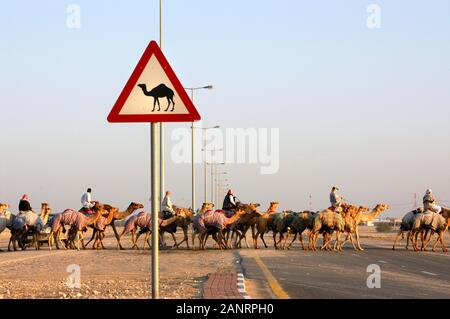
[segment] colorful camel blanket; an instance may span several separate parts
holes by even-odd
[[[197,218],[194,219],[194,224],[193,222],[194,229],[195,229],[200,232],[206,232],[207,228],[216,228],[217,230],[221,230],[225,228],[227,224],[226,223],[228,219],[225,215],[225,214],[210,210],[211,211],[206,211],[204,214],[196,216]]]
[[[141,228],[147,228],[151,230],[152,226],[152,215],[149,213],[143,211],[136,216],[136,225]],[[158,227],[160,226],[163,221],[163,219],[159,218],[158,219]]]
[[[428,210],[421,214],[417,214],[414,221],[413,225],[413,229],[417,229],[421,228],[430,229],[434,231],[435,231],[439,229],[444,225],[446,221],[444,217],[437,213]]]

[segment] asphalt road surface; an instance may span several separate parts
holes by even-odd
[[[402,247],[392,252],[392,241],[365,239],[365,252],[356,252],[348,247],[344,252],[304,251],[298,246],[288,251],[276,251],[272,248],[257,250],[240,250],[239,254],[246,279],[250,290],[253,297],[266,298],[382,298],[450,298],[450,254],[440,252],[415,252],[411,250],[407,251]],[[380,288],[368,288],[367,281],[369,276],[373,274],[373,270],[367,271],[368,265],[378,265],[380,270]],[[370,282],[374,282],[372,276]]]

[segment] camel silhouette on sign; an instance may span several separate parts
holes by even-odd
[[[147,91],[147,89],[146,84],[138,84],[137,86],[141,88],[143,92],[146,96],[150,96],[154,98],[154,102],[152,112],[156,111],[155,110],[156,104],[158,105],[158,111],[160,111],[160,107],[159,98],[163,98],[166,97],[168,102],[167,108],[163,111],[167,112],[168,111],[171,104],[172,104],[172,108],[171,108],[170,112],[173,112],[174,110],[175,103],[173,99],[174,95],[174,93],[172,89],[163,84],[161,84],[152,89],[153,90]]]

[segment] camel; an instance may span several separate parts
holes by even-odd
[[[269,207],[268,210],[264,213],[258,216],[257,215],[255,227],[256,225],[256,231],[254,236],[253,237],[254,248],[258,250],[258,236],[260,237],[265,247],[268,248],[268,247],[264,239],[264,235],[268,228],[269,227],[271,227],[275,213],[275,211],[278,207],[279,203],[277,202],[271,202]]]
[[[193,226],[192,233],[192,246],[194,250],[195,248],[195,238],[196,236],[199,238],[199,242],[200,240],[200,233],[196,231],[195,226],[196,222],[197,224],[199,220],[204,213],[214,208],[214,204],[210,203],[203,203],[199,213],[196,215],[191,217],[191,221]],[[201,246],[201,242],[200,242],[199,247]]]
[[[12,242],[14,250],[17,250],[16,245],[17,241],[22,249],[23,250],[27,249],[27,245],[34,245],[36,250],[40,249],[39,235],[45,225],[39,216],[33,211],[27,211],[25,212],[21,212],[12,219],[11,232],[10,242],[8,246],[8,250],[10,250],[10,245]],[[48,216],[51,209],[49,208],[47,203],[42,203],[41,208],[41,216]],[[27,240],[30,235],[32,238],[30,242]]]
[[[120,244],[119,237],[120,237],[115,225],[115,221],[122,220],[129,216],[135,211],[138,209],[141,209],[145,206],[139,203],[131,202],[125,211],[119,212],[121,211],[116,211],[114,212],[112,221],[109,224],[113,230],[115,236],[120,248],[123,249]],[[104,207],[107,210],[111,210],[109,209],[113,207],[105,204]],[[93,240],[95,234],[94,230],[93,233],[89,242]]]
[[[109,211],[107,216],[100,215],[97,221],[91,225],[93,228],[93,235],[90,240],[86,243],[87,247],[94,237],[95,240],[92,246],[92,249],[99,249],[100,247],[105,250],[105,248],[102,241],[104,239],[106,227],[111,224],[112,220],[113,222],[114,214],[118,214],[118,208],[112,207],[109,210]]]
[[[49,244],[50,232],[51,232],[51,226],[47,225],[49,221],[49,219],[52,209],[50,208],[48,203],[44,202],[45,203],[41,203],[41,211],[40,218],[43,224],[43,228],[39,231],[35,229],[33,231],[33,242],[31,245],[33,244],[37,244],[37,249],[40,249],[40,246],[44,243],[45,243]],[[49,246],[50,250],[51,249],[50,244]]]
[[[323,242],[320,250],[331,250],[329,244],[331,240],[332,233],[336,231],[336,239],[337,247],[339,247],[339,243],[340,233],[345,230],[345,224],[344,217],[341,215],[339,210],[334,211],[330,209],[326,209],[319,213],[314,216],[313,226],[309,235],[309,249],[315,251],[316,249],[316,242],[318,237],[321,232],[323,236]],[[336,246],[335,244],[334,250],[336,250]]]
[[[131,232],[132,234],[132,242],[133,244],[132,249],[134,248],[139,249],[137,245],[138,239],[142,233],[145,233],[145,237],[143,247],[142,249],[145,249],[146,242],[150,245],[148,242],[149,234],[151,233],[152,225],[152,215],[143,211],[138,214],[131,216],[126,222],[123,230],[119,237],[117,248],[122,250],[124,248],[120,245],[120,241],[123,236]],[[176,222],[179,217],[180,216],[176,215],[168,219],[164,220],[158,218],[159,228],[168,226]],[[141,232],[135,236],[136,230],[141,227]]]
[[[227,246],[231,249],[230,241],[234,235],[236,236],[235,247],[240,249],[241,245],[241,241],[244,240],[247,248],[249,248],[246,236],[247,232],[251,227],[252,233],[252,239],[255,233],[255,227],[257,216],[261,215],[256,209],[261,205],[257,203],[251,203],[249,204],[241,204],[240,208],[246,210],[246,214],[242,215],[240,219],[239,219],[233,224],[229,228],[228,235],[231,234],[227,239]]]
[[[13,221],[15,217],[8,209],[10,207],[9,204],[6,204],[0,203],[0,235],[7,227],[12,233],[12,229]],[[10,251],[10,249],[11,239],[8,246],[8,250]],[[12,238],[13,237],[11,232],[11,238]],[[15,246],[15,242],[14,240],[14,244]],[[17,250],[17,248],[14,249]],[[1,248],[0,251],[2,251]]]
[[[314,216],[316,213],[308,211],[302,211],[304,212],[295,213],[293,217],[287,225],[290,229],[287,234],[285,240],[283,249],[289,249],[295,241],[298,235],[303,251],[305,248],[303,241],[302,235],[304,231],[308,229],[311,230],[313,226]],[[290,244],[286,248],[286,243],[291,233],[295,234],[293,239]]]
[[[160,227],[162,241],[164,246],[164,233],[167,232],[171,234],[174,242],[174,247],[178,248],[183,242],[186,242],[187,249],[189,249],[188,231],[188,227],[192,222],[193,211],[189,209],[179,207],[172,205],[174,210],[179,216],[176,223],[173,223],[169,225],[164,227]],[[183,231],[184,236],[182,241],[178,243],[175,238],[175,234],[178,227],[180,227]]]
[[[344,246],[347,241],[351,240],[355,250],[364,251],[360,243],[359,228],[359,224],[363,222],[373,221],[376,218],[384,211],[390,209],[389,205],[385,204],[377,204],[370,213],[366,214],[367,209],[361,206],[355,209],[344,212],[344,216],[347,234],[347,237],[341,245],[339,249],[342,250]],[[355,234],[356,240],[356,248],[353,242],[353,234]]]
[[[273,225],[269,226],[269,230],[271,230],[273,234],[274,246],[275,249],[283,248],[284,250],[285,246],[284,244],[281,248],[281,243],[284,239],[284,235],[282,235],[288,231],[288,226],[295,218],[295,213],[292,211],[284,211],[280,213],[276,213],[273,218],[272,224]],[[279,238],[278,242],[276,239],[276,235],[279,234]]]
[[[399,233],[397,234],[393,244],[392,250],[396,250],[395,249],[396,244],[400,237],[403,239],[404,237],[404,232],[407,232],[407,242],[405,248],[407,250],[408,250],[409,242],[411,238],[411,230],[414,223],[414,221],[417,215],[422,213],[424,212],[423,208],[418,208],[418,209],[411,211],[404,215],[404,216],[401,223]]]
[[[411,231],[411,236],[413,244],[414,250],[416,253],[419,249],[417,243],[417,233],[421,232],[422,240],[422,246],[420,250],[425,251],[428,244],[431,240],[434,233],[439,234],[432,249],[433,252],[436,251],[437,244],[440,242],[442,247],[443,253],[447,251],[443,238],[444,234],[448,227],[449,219],[441,215],[430,211],[426,211],[422,214],[417,215],[414,221]],[[431,230],[431,233],[427,241],[423,236],[423,230]]]
[[[138,84],[137,86],[141,88],[144,94],[144,95],[153,97],[154,98],[154,102],[152,112],[156,111],[155,110],[156,104],[158,105],[158,111],[160,111],[160,107],[159,98],[167,97],[168,104],[167,108],[163,111],[167,112],[172,103],[172,107],[170,111],[171,112],[175,111],[174,110],[175,103],[173,99],[174,98],[174,94],[173,90],[169,88],[165,85],[161,84],[157,86],[150,91],[147,91],[147,89],[146,84]]]
[[[80,242],[83,249],[87,248],[83,240],[84,238],[83,233],[87,226],[91,225],[97,222],[101,215],[105,213],[104,207],[100,204],[95,206],[98,208],[94,210],[94,214],[87,216],[80,212],[75,212],[75,218],[74,222],[71,226],[68,236],[68,242],[69,246],[75,246],[77,250],[80,250]],[[76,241],[76,246],[75,244]]]
[[[59,242],[65,248],[67,248],[67,240],[65,244],[62,241],[62,233],[66,233],[65,226],[72,226],[75,222],[78,212],[72,209],[67,209],[62,212],[56,215],[52,222],[50,235],[49,236],[49,246],[51,251],[53,241],[54,241],[56,248],[59,249]]]
[[[48,203],[44,202],[45,203],[41,203],[41,213],[40,217],[44,225],[48,224],[47,223],[52,210],[51,209]]]
[[[8,211],[9,205],[10,204],[6,204],[0,203],[0,234],[7,228],[11,226],[11,220],[12,216],[11,212]]]
[[[236,222],[240,217],[246,213],[246,210],[238,207],[234,215],[228,218],[223,212],[217,211],[208,211],[200,216],[202,217],[194,224],[196,230],[200,233],[200,240],[199,249],[205,249],[206,242],[210,234],[214,236],[213,237],[217,243],[220,249],[227,249],[228,247],[224,241],[225,237],[223,231],[230,225]]]

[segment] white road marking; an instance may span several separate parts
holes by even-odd
[[[422,273],[433,276],[437,276],[437,274],[425,271],[421,271],[421,273]]]
[[[382,263],[387,264],[388,262],[382,260],[378,260],[379,263]]]

